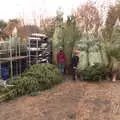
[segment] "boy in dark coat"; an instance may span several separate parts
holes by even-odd
[[[77,74],[77,66],[79,62],[78,52],[76,51],[74,51],[73,54],[71,62],[72,68],[72,74],[73,80],[76,80]]]

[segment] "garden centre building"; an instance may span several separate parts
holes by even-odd
[[[26,68],[34,64],[41,63],[49,63],[51,60],[51,48],[50,43],[47,36],[43,34],[35,33],[34,33],[29,36],[27,41],[20,40],[20,38],[16,37],[10,37],[8,40],[4,41],[0,41],[0,61],[1,75],[1,79],[5,80],[10,78],[12,79],[16,76],[20,75]]]

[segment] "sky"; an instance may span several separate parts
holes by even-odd
[[[88,0],[1,0],[0,13],[0,19],[6,20],[7,21],[9,19],[24,17],[25,21],[25,23],[29,23],[33,22],[33,18],[35,17],[39,19],[41,15],[48,16],[54,16],[56,14],[56,10],[60,7],[62,7],[62,8],[64,12],[64,16],[66,16],[70,14],[72,9],[75,9],[82,4],[83,4]],[[99,7],[103,2],[108,1],[108,0],[92,0],[90,1],[96,2]],[[109,1],[112,1],[113,4],[115,0],[110,0]]]

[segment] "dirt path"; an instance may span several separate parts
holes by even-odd
[[[9,102],[0,104],[0,120],[120,120],[120,80],[115,83],[110,82],[98,83],[77,82],[68,81],[58,86],[57,86],[51,90],[46,91],[42,92],[40,96],[30,97],[28,96],[16,99]]]

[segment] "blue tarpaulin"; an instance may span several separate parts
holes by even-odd
[[[1,76],[3,80],[7,80],[9,77],[9,71],[7,67],[5,66],[1,66]]]

